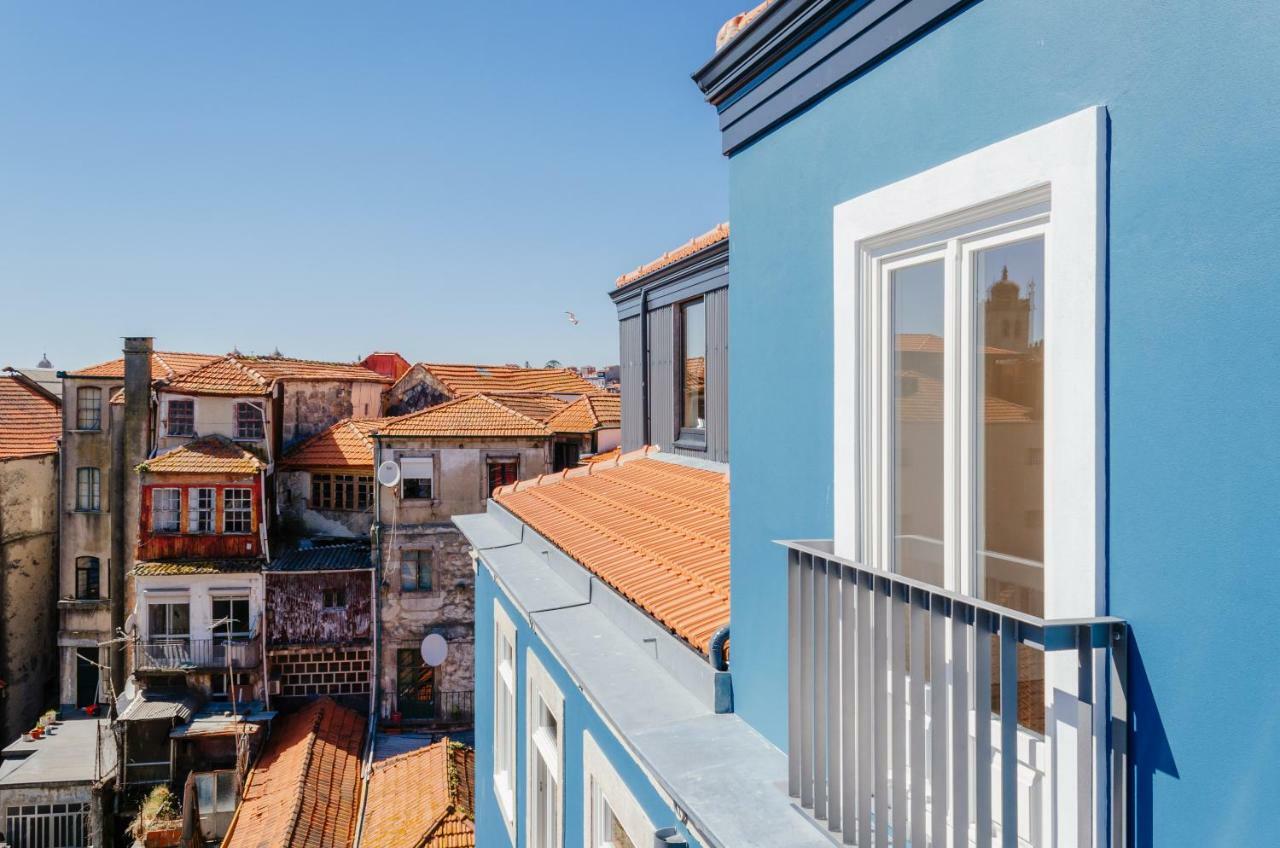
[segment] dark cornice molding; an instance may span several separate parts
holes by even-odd
[[[723,152],[729,155],[752,141],[976,0],[777,0],[692,76],[695,82],[719,112]]]
[[[647,305],[649,309],[655,308],[716,289],[728,286],[730,239],[723,239],[701,250],[613,290],[608,294],[617,307],[619,320],[639,315],[641,293],[648,289]]]

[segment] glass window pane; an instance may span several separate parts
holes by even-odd
[[[1000,605],[1041,617],[1044,612],[1043,450],[1044,446],[1044,241],[1036,238],[982,251],[976,255],[977,338],[982,366],[976,375],[978,424],[976,552],[979,594]],[[1019,723],[1041,733],[1044,729],[1044,662],[1040,651],[1019,647]]]
[[[705,381],[706,377],[706,339],[705,304],[702,299],[683,305],[682,310],[683,340],[683,382],[682,427],[692,429],[705,429],[706,403]]]
[[[894,339],[893,414],[894,569],[900,574],[941,586],[945,585],[943,544],[944,486],[944,400],[945,378],[943,362],[945,348],[944,311],[944,264],[939,260],[892,271],[890,282]]]

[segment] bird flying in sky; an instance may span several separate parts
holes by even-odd
[[[570,323],[575,326],[579,324],[579,319],[577,319],[574,313],[570,311],[565,311],[565,313],[568,317]]]

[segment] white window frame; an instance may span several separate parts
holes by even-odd
[[[217,532],[217,489],[213,487],[193,487],[188,490],[188,515],[187,532],[194,534],[211,534]],[[207,529],[200,529],[198,518],[202,512],[207,512],[209,519]],[[209,493],[209,504],[207,508],[200,508],[201,493]]]
[[[152,532],[156,534],[178,534],[182,532],[182,489],[178,487],[157,487],[152,489],[151,520]],[[162,492],[167,497],[171,492],[177,499],[174,524],[171,528],[161,529],[158,520],[159,513],[163,510],[159,509],[159,499]]]
[[[439,499],[439,492],[437,487],[436,456],[433,454],[425,456],[399,456],[402,480],[399,489],[400,500],[427,502],[432,502]],[[405,494],[406,485],[409,479],[430,481],[430,495],[426,498],[408,498]],[[429,472],[425,475],[421,474],[423,469]]]
[[[266,414],[266,405],[262,401],[250,400],[236,400],[232,406],[232,427],[235,441],[261,441],[267,437],[268,425]],[[262,429],[261,435],[242,435],[240,424],[240,410],[242,406],[253,407],[259,415],[256,420]]]
[[[515,625],[495,597],[494,602],[494,736],[493,740],[494,768],[493,780],[499,807],[512,844],[516,841],[515,823],[517,796],[517,774],[518,680],[517,670],[518,646]],[[511,646],[510,663],[503,662],[501,646],[503,639]],[[506,706],[507,723],[503,723],[503,701]]]
[[[226,535],[251,535],[253,531],[253,489],[249,487],[227,487],[222,490],[223,508],[222,533]],[[229,494],[234,493],[247,493],[248,526],[245,530],[228,530],[228,518],[232,512],[229,508]],[[238,514],[244,511],[238,508],[234,511]]]
[[[562,693],[533,651],[532,647],[526,647],[526,696],[525,725],[526,769],[526,845],[536,846],[535,835],[541,822],[535,808],[537,796],[536,785],[537,775],[536,765],[539,755],[554,773],[556,787],[553,801],[556,811],[556,817],[552,840],[553,848],[564,846],[565,777],[564,758],[564,699]],[[544,703],[556,722],[554,738],[550,738],[539,723],[540,707]]]
[[[642,848],[653,841],[656,829],[589,731],[583,730],[583,816],[584,848],[614,848],[614,844],[603,830],[602,801],[607,803],[610,810],[636,848]]]
[[[834,518],[836,554],[886,569],[892,568],[892,547],[884,544],[894,505],[884,485],[892,405],[885,402],[889,346],[878,333],[885,333],[884,262],[941,245],[948,276],[946,392],[973,392],[961,384],[959,327],[974,320],[975,305],[958,296],[952,283],[960,262],[971,260],[953,239],[990,234],[982,228],[1015,219],[1028,226],[1044,226],[1044,290],[1044,617],[1058,619],[1105,614],[1105,411],[1106,113],[1093,106],[836,205],[833,218],[834,280]],[[1071,771],[1070,742],[1075,732],[1071,707],[1058,694],[1074,691],[1079,674],[1074,655],[1062,652],[1045,656],[1047,747],[1019,732],[1019,761],[1040,774],[1053,774],[1054,762]],[[973,436],[974,423],[960,416],[945,427],[946,455],[961,458],[946,467],[945,544],[967,552],[974,539],[974,492],[963,489],[973,452],[955,449]],[[1042,839],[1048,844],[1050,828],[1069,843],[1076,800],[1068,782],[1048,789],[1059,814],[1042,816]],[[946,578],[955,590],[977,595],[974,573],[954,573]],[[1095,713],[1094,733],[1106,733],[1104,710]],[[964,559],[952,551],[952,564]]]
[[[872,331],[884,309],[880,271],[887,254],[892,258],[966,234],[969,227],[1030,213],[1047,201],[1045,220],[1045,426],[1044,441],[1045,617],[1054,618],[1103,614],[1105,607],[1103,415],[1105,411],[1103,369],[1106,212],[1105,111],[1093,106],[837,205],[834,210],[834,426],[835,552],[880,568],[891,567],[883,535],[893,503],[884,500],[885,417],[893,411],[883,403],[883,347]],[[958,509],[947,509],[948,544],[971,543],[973,533],[962,531]],[[959,355],[954,342],[948,345],[948,361]],[[954,309],[947,320],[962,321],[966,315]],[[963,438],[961,433],[948,431],[946,439]],[[960,591],[973,592],[974,585],[957,586]]]

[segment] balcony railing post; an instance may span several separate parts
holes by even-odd
[[[857,574],[851,569],[841,568],[841,685],[842,707],[841,711],[842,789],[842,816],[841,827],[844,845],[855,845],[857,837],[858,791],[857,769],[858,759],[858,720],[857,711],[858,695],[856,674],[858,645],[856,634]]]
[[[993,754],[991,739],[992,644],[993,626],[991,614],[983,609],[976,612],[974,660],[974,711],[975,717],[974,738],[975,794],[974,814],[976,845],[989,847],[992,843],[992,829],[993,811],[991,782],[992,776]]]
[[[804,553],[801,557],[802,571],[801,587],[802,591],[800,641],[802,687],[806,700],[801,713],[801,762],[800,797],[802,806],[808,809],[814,809],[814,723],[813,719],[815,683],[814,678],[814,644],[813,639],[814,581],[813,556]]]
[[[1018,848],[1018,790],[1017,775],[1018,767],[1017,744],[1018,709],[1018,670],[1017,651],[1019,622],[1008,617],[1002,617],[1000,624],[1000,658],[1001,802],[1001,843],[1004,848]]]
[[[804,707],[804,692],[802,678],[801,640],[800,635],[802,618],[801,577],[801,554],[793,550],[788,550],[788,593],[789,607],[788,630],[788,706],[789,710],[788,727],[788,740],[789,744],[788,771],[789,794],[793,797],[800,797],[802,740],[800,731],[801,723],[798,719]]]
[[[926,664],[926,629],[928,621],[928,594],[914,587],[909,591],[911,623],[910,656],[910,764],[911,845],[926,845],[926,749],[925,696]]]
[[[1111,828],[1111,848],[1127,848],[1130,839],[1129,780],[1129,664],[1128,660],[1129,636],[1127,625],[1119,624],[1112,629],[1108,654],[1110,658],[1110,680],[1109,695],[1110,707],[1108,741],[1111,752],[1110,774],[1111,790],[1110,806]]]

